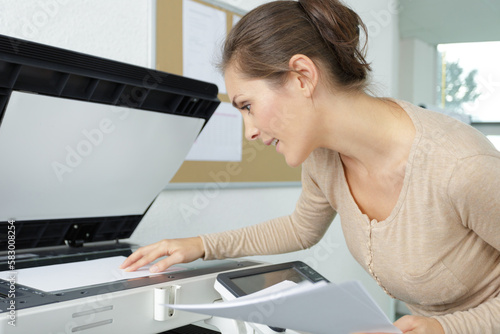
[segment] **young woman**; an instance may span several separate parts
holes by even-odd
[[[176,263],[192,261],[198,258],[213,259],[288,252],[311,247],[321,239],[335,215],[340,215],[343,232],[351,253],[389,295],[405,302],[415,315],[403,317],[394,324],[405,333],[449,334],[500,333],[500,154],[484,136],[469,126],[447,117],[398,100],[374,97],[366,92],[369,65],[365,60],[359,37],[367,30],[356,13],[337,0],[303,0],[298,1],[273,1],[248,13],[230,33],[225,45],[221,67],[225,75],[228,94],[234,106],[241,110],[245,125],[245,135],[250,141],[259,139],[266,145],[274,144],[290,166],[302,166],[302,193],[293,214],[239,230],[184,239],[166,240],[136,250],[121,267],[134,270],[162,256],[169,256],[156,264],[153,270],[160,271]]]

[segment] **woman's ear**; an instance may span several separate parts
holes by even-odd
[[[291,75],[294,82],[298,84],[298,88],[304,93],[306,97],[312,97],[313,94],[318,84],[319,75],[317,66],[315,64],[310,58],[304,55],[300,54],[296,54],[290,58],[289,63],[289,67],[291,71]]]

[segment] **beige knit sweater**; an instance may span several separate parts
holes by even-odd
[[[302,193],[293,214],[242,229],[202,236],[205,248],[205,259],[231,258],[261,254],[276,254],[308,248],[317,243],[325,233],[336,213],[340,215],[343,232],[350,252],[388,294],[405,302],[415,315],[435,316],[448,334],[500,334],[500,154],[484,136],[471,127],[444,115],[416,107],[406,102],[396,101],[409,114],[416,128],[416,136],[410,153],[401,194],[390,216],[383,221],[370,220],[357,206],[350,192],[338,153],[327,149],[316,149],[303,164],[302,179]]]

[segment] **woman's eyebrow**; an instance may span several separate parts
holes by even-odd
[[[232,102],[233,107],[238,108],[236,101],[235,103],[236,99],[242,94],[237,94],[239,95],[234,96]]]

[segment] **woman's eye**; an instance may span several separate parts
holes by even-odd
[[[248,114],[250,114],[250,104],[246,104],[248,105],[244,105],[241,109],[243,110],[247,110]]]

